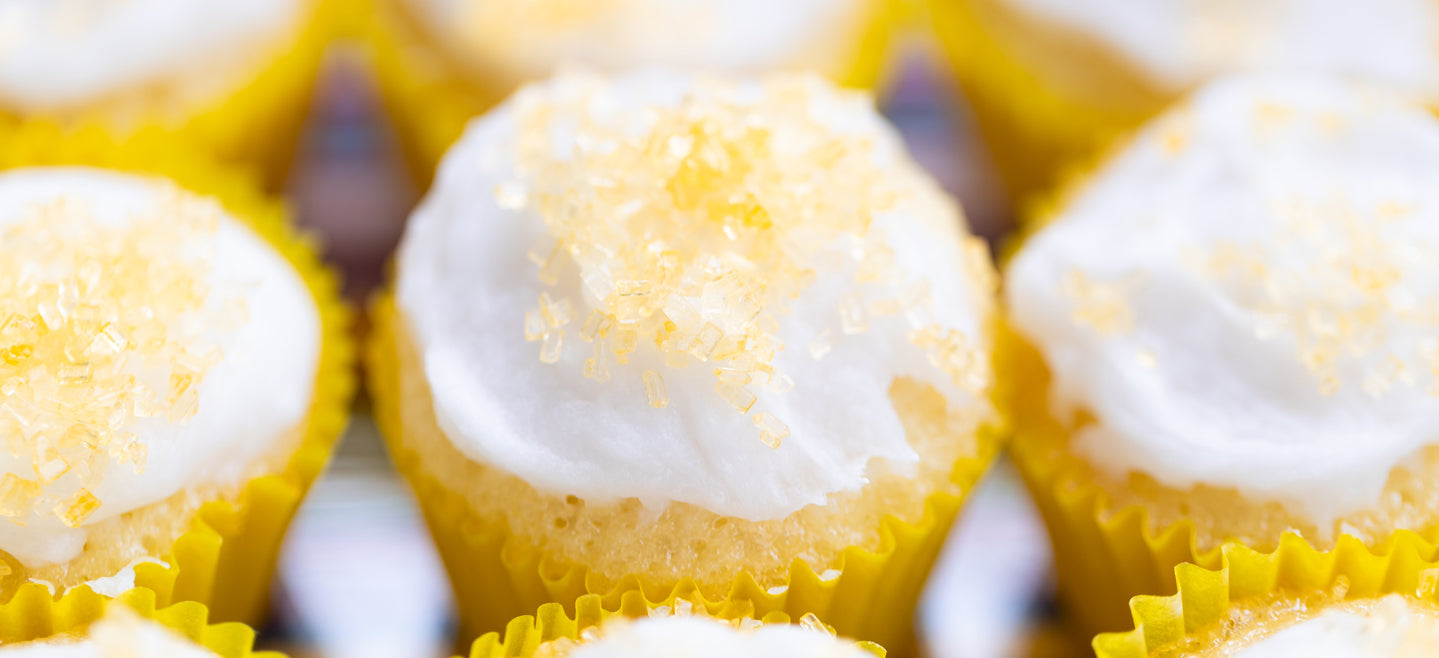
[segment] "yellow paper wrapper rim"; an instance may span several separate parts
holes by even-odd
[[[153,589],[161,606],[186,599],[206,603],[215,619],[256,621],[263,608],[280,540],[299,502],[324,466],[346,422],[355,383],[353,368],[356,349],[350,331],[351,313],[340,298],[337,277],[320,263],[315,241],[292,227],[284,205],[259,193],[251,180],[216,166],[204,157],[180,149],[167,139],[142,132],[120,141],[99,128],[72,130],[51,122],[27,122],[11,129],[0,128],[0,171],[31,166],[88,166],[167,178],[189,191],[216,199],[233,217],[249,226],[292,265],[311,293],[320,317],[322,346],[303,438],[283,472],[249,480],[236,503],[214,501],[201,506],[188,530],[176,539],[170,553],[158,557],[170,566],[142,563],[135,568],[137,586]],[[87,585],[69,589],[60,598],[91,595]]]
[[[453,142],[459,138],[468,122],[508,96],[514,90],[495,85],[486,86],[467,67],[433,43],[396,0],[366,0],[351,27],[362,36],[388,112],[398,125],[402,143],[415,178],[422,188],[427,187],[441,158]],[[855,47],[854,59],[838,82],[850,88],[883,90],[887,82],[887,64],[893,35],[905,16],[899,0],[870,0],[873,15]]]
[[[182,602],[166,607],[157,607],[155,592],[144,589],[131,590],[114,599],[107,599],[84,588],[60,600],[52,599],[47,588],[36,584],[24,585],[9,604],[0,609],[0,644],[26,642],[80,632],[102,617],[109,606],[123,605],[145,618],[160,624],[224,658],[284,658],[283,654],[272,652],[257,652],[253,650],[255,631],[246,625],[234,622],[215,624],[209,623],[210,613],[204,605],[196,602]]]
[[[730,621],[754,617],[753,607],[731,601],[707,601],[697,590],[678,588],[663,600],[651,601],[638,591],[630,591],[621,596],[616,604],[606,606],[603,597],[591,594],[580,597],[573,606],[576,612],[571,617],[560,603],[548,603],[541,606],[535,614],[517,617],[508,623],[503,634],[496,632],[488,633],[475,640],[470,649],[469,658],[530,658],[542,644],[559,639],[579,640],[582,633],[614,617],[644,618],[660,607],[674,608],[678,601],[687,601],[698,611],[702,608],[705,615],[719,620]],[[781,611],[773,611],[758,619],[763,624],[787,624],[793,621],[789,615]],[[885,658],[886,651],[876,643],[860,641],[857,645],[880,658]]]
[[[839,575],[824,578],[800,557],[793,560],[785,584],[768,589],[744,570],[734,577],[720,601],[743,602],[760,617],[779,610],[796,617],[811,612],[845,636],[878,641],[901,654],[909,637],[909,609],[869,610],[871,599],[888,595],[912,605],[961,505],[999,453],[1008,435],[1008,422],[1001,416],[980,431],[977,454],[956,464],[950,478],[962,487],[960,494],[936,493],[927,498],[921,519],[911,523],[889,515],[882,520],[880,547],[873,551],[854,546],[843,550],[832,569]],[[688,579],[673,583],[655,583],[639,574],[625,575],[606,587],[582,565],[561,560],[478,517],[461,495],[450,491],[425,472],[416,455],[399,443],[403,430],[397,411],[398,378],[394,323],[400,322],[391,293],[381,292],[371,304],[372,333],[366,345],[366,361],[377,420],[398,470],[408,479],[418,498],[442,552],[479,551],[481,546],[498,546],[503,575],[514,583],[534,582],[534,590],[515,596],[517,600],[572,602],[585,595],[597,595],[607,609],[621,605],[628,592],[639,592],[650,601],[670,601],[679,593],[700,591],[700,585]],[[463,612],[468,591],[456,584]]]
[[[1393,534],[1383,550],[1372,550],[1351,536],[1342,536],[1332,551],[1318,551],[1297,535],[1286,534],[1276,550],[1261,553],[1237,543],[1223,545],[1221,565],[1213,570],[1185,563],[1174,568],[1177,593],[1170,596],[1136,596],[1129,602],[1135,629],[1126,632],[1099,634],[1092,642],[1098,658],[1139,658],[1178,644],[1223,622],[1231,603],[1276,592],[1316,592],[1332,589],[1341,578],[1347,585],[1345,596],[1352,599],[1399,593],[1433,600],[1439,597],[1434,545],[1414,533],[1403,531]]]

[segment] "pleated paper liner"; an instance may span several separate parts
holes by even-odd
[[[152,620],[224,658],[285,658],[282,654],[271,652],[257,652],[253,650],[255,632],[248,626],[235,622],[212,624],[209,612],[202,603],[182,602],[166,607],[158,605],[154,591],[142,589],[131,590],[114,599],[107,599],[84,588],[60,600],[53,599],[45,587],[35,584],[27,584],[7,603],[0,606],[0,645],[47,639],[59,635],[78,634],[103,617],[107,608],[121,604],[146,619]]]
[[[641,591],[651,600],[667,600],[675,592],[697,588],[693,581],[654,583],[643,574],[629,574],[607,588],[588,576],[586,565],[562,562],[509,533],[503,523],[476,515],[461,494],[446,488],[434,478],[401,439],[405,430],[399,419],[399,379],[395,324],[400,321],[390,295],[381,295],[372,306],[373,333],[366,346],[367,368],[376,418],[399,471],[406,477],[415,493],[451,579],[460,613],[462,637],[473,637],[503,628],[511,619],[552,601],[569,605],[586,594],[597,594],[608,608],[619,604],[626,592]],[[922,587],[964,499],[998,453],[1006,430],[998,426],[985,429],[978,454],[957,464],[951,478],[961,486],[962,495],[936,494],[927,499],[922,519],[912,524],[886,516],[881,531],[881,546],[874,552],[852,547],[843,552],[833,570],[838,576],[823,579],[804,560],[795,559],[783,586],[766,590],[747,572],[736,574],[719,603],[747,602],[758,617],[781,611],[795,618],[812,613],[843,636],[877,642],[898,656],[913,653],[912,615]]]
[[[282,203],[260,194],[249,180],[212,165],[207,158],[183,153],[163,135],[137,135],[119,143],[97,126],[79,132],[48,123],[27,123],[11,131],[0,125],[0,170],[31,166],[90,166],[169,178],[188,191],[215,198],[234,218],[245,223],[280,253],[302,278],[315,301],[321,321],[321,351],[303,439],[283,471],[250,480],[236,503],[213,501],[200,507],[188,530],[176,539],[169,554],[157,557],[169,566],[147,563],[136,566],[136,585],[154,590],[158,606],[186,600],[206,603],[214,620],[256,623],[264,617],[269,587],[282,538],[305,493],[324,466],[347,421],[354,385],[355,346],[350,331],[351,313],[340,298],[336,276],[319,262],[315,241],[295,230]],[[59,596],[59,604],[72,597],[92,597],[89,587],[79,586]]]
[[[505,624],[503,635],[498,632],[487,633],[474,641],[470,648],[469,658],[531,658],[544,643],[562,639],[578,641],[585,632],[615,617],[642,618],[653,616],[667,616],[679,606],[689,605],[697,614],[725,621],[756,619],[764,624],[785,624],[795,621],[783,611],[773,611],[757,619],[751,606],[743,603],[707,601],[697,590],[676,588],[666,598],[652,601],[638,591],[628,591],[608,605],[602,596],[591,594],[582,596],[574,604],[575,615],[570,616],[562,604],[547,603],[540,606],[535,614],[516,617]],[[885,649],[873,643],[860,641],[859,646],[881,658],[886,656]]]
[[[185,148],[200,149],[229,165],[251,168],[269,190],[277,191],[282,187],[294,156],[327,47],[338,31],[337,25],[351,5],[347,0],[307,0],[310,8],[295,36],[263,67],[218,96],[189,107],[175,107],[175,100],[162,97],[149,101],[129,101],[121,105],[110,103],[66,114],[19,114],[0,105],[0,124],[19,124],[44,120],[85,132],[100,130],[113,133],[118,141],[139,134],[168,137]]]
[[[427,188],[445,151],[461,136],[467,122],[505,99],[513,90],[505,81],[485,80],[435,44],[413,17],[401,5],[401,0],[364,0],[362,5],[368,14],[363,30],[368,51],[386,109],[396,125],[401,147],[420,191]],[[898,0],[868,0],[875,6],[869,28],[856,46],[855,61],[839,82],[851,88],[872,89],[881,83],[887,67],[892,34],[899,19]]]
[[[977,4],[991,0],[927,0],[931,17],[977,123],[1012,201],[1019,206],[1028,203],[1031,196],[1042,193],[1062,181],[1064,168],[1089,160],[1162,108],[1164,103],[1106,107],[1089,103],[1064,92],[1020,61],[1011,46],[990,32],[976,12],[982,10]]]
[[[1129,604],[1134,630],[1102,634],[1093,639],[1093,647],[1099,658],[1143,658],[1161,650],[1179,647],[1224,623],[1230,606],[1276,593],[1298,594],[1328,592],[1342,585],[1346,600],[1401,594],[1439,602],[1436,581],[1435,545],[1414,533],[1401,530],[1388,540],[1384,551],[1373,551],[1352,537],[1342,536],[1332,551],[1318,551],[1299,536],[1286,534],[1275,551],[1260,552],[1236,543],[1223,545],[1216,568],[1206,568],[1190,564],[1180,564],[1173,569],[1173,584],[1168,589],[1178,592],[1169,596],[1135,596]]]

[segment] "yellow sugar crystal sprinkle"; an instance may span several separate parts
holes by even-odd
[[[100,507],[101,501],[88,490],[81,487],[74,495],[58,504],[54,511],[63,523],[71,527],[78,527]]]
[[[654,105],[635,112],[604,112],[596,109],[624,104],[602,76],[565,74],[546,86],[527,89],[516,96],[515,179],[498,185],[494,198],[502,207],[530,211],[546,224],[547,235],[529,251],[545,290],[523,319],[526,339],[547,341],[541,360],[555,363],[559,351],[584,343],[597,343],[612,359],[601,359],[598,351],[584,360],[585,377],[603,383],[608,368],[626,366],[638,350],[658,349],[658,358],[642,358],[675,369],[706,363],[716,375],[716,388],[735,409],[748,414],[760,391],[787,392],[794,384],[773,362],[786,346],[778,336],[791,303],[821,276],[848,277],[855,288],[843,297],[834,334],[807,346],[818,359],[842,340],[903,316],[911,328],[937,331],[927,282],[908,277],[872,220],[912,194],[908,171],[878,164],[875,135],[837,130],[817,120],[816,106],[868,107],[869,99],[806,76],[775,76],[747,88],[701,79],[676,105]],[[654,407],[668,404],[658,372],[645,371],[646,390]],[[548,337],[572,320],[583,316],[578,340],[563,344]],[[992,279],[987,252],[966,247],[966,257],[982,276]],[[559,274],[577,273],[562,292],[587,306],[577,311],[561,294]]]
[[[663,379],[663,377],[656,371],[647,369],[643,373],[643,380],[647,397],[651,406],[658,408],[665,408],[668,404],[668,398]]]
[[[1129,291],[1124,282],[1102,282],[1093,280],[1083,272],[1075,269],[1066,275],[1063,281],[1063,287],[1073,306],[1072,317],[1075,324],[1086,325],[1101,335],[1110,336],[1128,333],[1134,326],[1134,315],[1129,303]]]
[[[0,436],[6,437],[12,455],[30,466],[30,473],[8,474],[0,481],[0,515],[22,524],[33,514],[53,514],[71,525],[82,523],[101,503],[93,494],[111,461],[142,472],[146,458],[145,445],[137,440],[130,426],[141,418],[162,418],[175,423],[187,422],[199,406],[199,383],[222,356],[211,330],[226,323],[213,314],[235,315],[227,291],[210,291],[209,284],[221,211],[216,204],[156,182],[157,201],[153,209],[127,217],[125,222],[99,221],[82,202],[63,198],[26,207],[0,229],[0,422]],[[79,491],[58,506],[36,504]]]
[[[777,449],[781,444],[782,440],[790,435],[790,428],[770,414],[761,412],[753,415],[753,421],[761,429],[761,441],[770,448]]]
[[[1322,199],[1282,198],[1270,205],[1277,222],[1272,236],[1257,242],[1222,241],[1194,255],[1190,263],[1225,289],[1230,299],[1257,319],[1253,335],[1265,341],[1284,334],[1296,343],[1296,359],[1312,373],[1319,391],[1330,396],[1350,385],[1377,399],[1400,387],[1439,391],[1439,363],[1433,359],[1434,336],[1439,335],[1439,300],[1415,288],[1439,272],[1433,256],[1439,245],[1415,226],[1429,218],[1413,212],[1408,204],[1390,200],[1362,206],[1337,196]],[[1340,373],[1354,372],[1347,380]]]

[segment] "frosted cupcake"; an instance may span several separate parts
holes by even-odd
[[[758,612],[815,613],[845,635],[896,647],[907,643],[914,601],[956,509],[996,450],[989,366],[992,272],[984,244],[966,234],[959,211],[915,165],[866,97],[805,76],[734,83],[642,72],[612,79],[573,74],[529,87],[473,125],[444,162],[435,186],[412,217],[396,262],[393,298],[381,299],[371,361],[378,416],[400,468],[416,489],[455,585],[465,630],[477,635],[547,601],[570,602],[585,592],[613,595],[641,586],[653,596],[692,580],[707,598],[749,600]]]
[[[1059,562],[1062,594],[1086,630],[1112,630],[1122,625],[1129,595],[1170,591],[1169,569],[1183,560],[1214,567],[1226,539],[1269,551],[1289,532],[1327,549],[1343,534],[1383,547],[1396,529],[1414,529],[1432,540],[1439,517],[1439,451],[1439,260],[1432,258],[1439,242],[1439,122],[1425,110],[1374,90],[1320,77],[1258,77],[1219,81],[1158,120],[1048,212],[1048,224],[1028,240],[1008,268],[1006,295],[1019,345],[1014,348],[1016,455],[1049,524]]]
[[[498,633],[490,633],[473,643],[469,658],[499,658],[506,655],[527,658],[639,658],[683,655],[693,658],[747,656],[763,658],[883,658],[886,652],[876,645],[839,639],[811,614],[793,625],[779,612],[760,621],[748,616],[713,617],[702,606],[685,599],[674,599],[672,605],[644,605],[647,610],[637,616],[604,609],[598,596],[590,595],[576,603],[580,612],[572,621],[558,603],[547,604],[533,617],[519,617],[508,624],[503,640]]]
[[[181,140],[205,147],[221,158],[258,167],[273,186],[282,182],[301,127],[328,33],[322,8],[331,0],[223,0],[199,3],[181,0],[15,0],[0,5],[0,118],[47,119],[70,125],[98,125],[121,136],[144,130],[179,136]]]
[[[1435,563],[1416,560],[1417,542],[1401,541],[1392,555],[1376,555],[1357,548],[1330,563],[1307,547],[1288,546],[1275,553],[1261,554],[1231,545],[1222,568],[1214,572],[1186,564],[1176,569],[1179,593],[1171,597],[1137,596],[1132,603],[1135,630],[1096,636],[1093,645],[1099,658],[1219,658],[1295,658],[1317,656],[1429,656],[1439,644],[1439,609],[1434,588]],[[1296,561],[1302,566],[1278,567],[1286,561]]]
[[[577,63],[607,71],[623,71],[639,66],[654,65],[733,74],[755,74],[773,71],[812,70],[850,86],[870,87],[881,75],[891,22],[887,0],[794,0],[778,3],[761,0],[608,0],[600,2],[574,2],[565,0],[375,0],[375,16],[369,29],[383,94],[401,129],[401,137],[417,176],[427,183],[445,150],[460,136],[467,121],[498,102],[523,83],[552,75],[560,65]]]
[[[342,425],[350,387],[344,322],[331,278],[285,224],[278,208],[226,191],[220,198],[200,195],[159,176],[77,166],[16,168],[0,172],[0,435],[6,438],[0,461],[0,601],[8,600],[26,583],[39,583],[59,597],[79,588],[114,596],[138,584],[157,590],[162,603],[186,599],[209,603],[217,619],[253,619],[263,612],[270,572],[289,517],[324,461]]]
[[[271,652],[256,653],[252,650],[255,632],[239,623],[208,624],[208,610],[200,603],[186,602],[156,610],[154,592],[141,589],[128,592],[118,601],[105,601],[94,595],[82,605],[57,605],[45,597],[13,602],[0,606],[0,619],[6,623],[0,634],[0,656],[7,658],[238,658],[284,658],[279,654]]]
[[[1018,198],[1060,183],[1066,167],[1086,166],[1119,136],[1135,128],[1187,92],[1219,76],[1244,72],[1317,73],[1340,75],[1386,85],[1431,106],[1439,104],[1439,6],[1429,0],[1384,0],[1359,4],[1338,0],[1311,1],[1273,0],[1198,2],[1167,0],[1138,3],[1089,0],[932,0],[929,4],[971,106],[1003,177]]]

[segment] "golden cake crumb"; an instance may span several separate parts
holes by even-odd
[[[602,384],[611,378],[610,364],[625,364],[636,350],[657,347],[669,369],[714,362],[716,394],[739,413],[750,413],[763,386],[783,393],[794,381],[773,366],[776,354],[787,347],[777,335],[790,304],[824,271],[850,271],[856,287],[835,308],[834,328],[823,327],[806,348],[814,359],[823,358],[840,338],[867,332],[872,318],[903,314],[932,361],[968,389],[983,390],[990,375],[974,338],[946,333],[934,322],[928,282],[907,280],[881,233],[869,230],[874,214],[893,207],[901,193],[885,183],[896,176],[876,165],[871,137],[837,132],[810,116],[816,103],[868,103],[862,95],[838,91],[805,77],[770,77],[756,96],[716,82],[701,82],[675,107],[650,107],[623,121],[596,119],[592,107],[604,104],[605,81],[573,74],[563,81],[582,91],[554,99],[534,91],[517,96],[517,179],[498,184],[494,196],[501,207],[538,213],[549,231],[528,253],[544,285],[556,286],[563,261],[576,263],[586,300],[597,300],[595,307],[580,313],[579,341],[591,344],[583,375]],[[554,364],[563,358],[563,332],[577,320],[571,302],[545,294],[523,319],[526,339],[542,342],[541,362]],[[964,245],[965,266],[983,286],[996,286],[983,243],[973,239]],[[667,406],[661,374],[645,370],[644,384],[652,406]],[[762,439],[775,442],[781,433],[761,428]],[[564,138],[549,128],[566,124]]]
[[[96,220],[84,205],[67,198],[26,208],[24,216],[0,229],[0,425],[12,455],[31,461],[30,474],[6,474],[0,481],[0,516],[23,524],[32,512],[52,513],[70,526],[82,524],[102,503],[93,493],[111,462],[143,471],[146,449],[129,429],[139,419],[157,417],[180,424],[196,413],[199,382],[220,357],[220,348],[206,335],[203,312],[220,210],[215,204],[170,188],[155,214],[130,217],[122,226]]]

